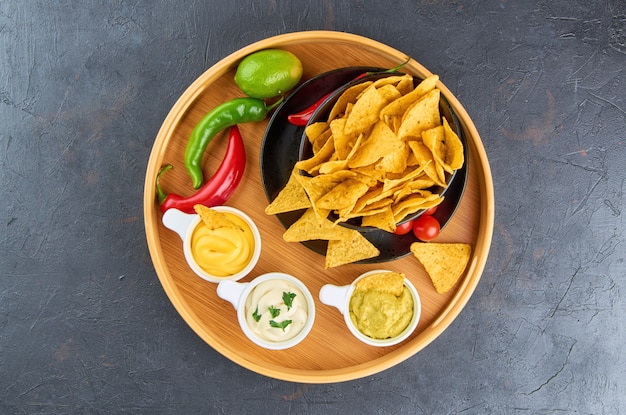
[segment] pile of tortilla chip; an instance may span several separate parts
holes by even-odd
[[[432,75],[416,85],[411,74],[389,76],[373,81],[369,80],[349,87],[339,97],[330,112],[327,120],[313,123],[306,128],[306,134],[312,149],[312,156],[296,163],[287,184],[266,210],[267,215],[303,209],[307,209],[306,213],[285,232],[285,240],[296,241],[323,239],[329,241],[326,266],[330,267],[378,256],[378,250],[356,231],[335,225],[356,218],[360,219],[360,225],[394,232],[398,223],[420,210],[431,208],[442,202],[441,190],[446,188],[449,176],[464,163],[463,145],[459,138],[439,111],[440,91],[436,87],[438,76]],[[340,256],[334,249],[347,249]]]

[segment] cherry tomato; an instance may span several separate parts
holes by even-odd
[[[421,215],[414,221],[413,226],[413,232],[415,236],[419,239],[423,241],[429,241],[435,238],[439,235],[440,231],[440,225],[436,218],[432,216],[425,215]]]
[[[426,210],[422,215],[431,216],[437,211],[438,205],[436,205]]]
[[[399,235],[404,235],[410,232],[413,228],[413,221],[407,221],[397,226],[395,231],[394,234]]]

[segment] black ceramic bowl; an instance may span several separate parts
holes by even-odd
[[[271,203],[288,181],[294,165],[301,156],[303,149],[303,139],[304,127],[291,124],[288,120],[289,115],[303,110],[327,95],[341,89],[364,73],[384,72],[384,69],[372,67],[344,67],[320,74],[308,80],[294,90],[274,112],[268,123],[260,149],[260,172],[262,182],[268,202]],[[454,214],[462,199],[468,174],[468,154],[465,137],[461,135],[462,131],[452,111],[442,111],[449,120],[456,120],[450,125],[455,128],[464,145],[465,163],[457,172],[447,189],[445,198],[433,216],[438,220],[443,230]],[[381,263],[397,259],[410,254],[410,245],[419,240],[410,232],[404,235],[398,235],[382,230],[369,228],[362,235],[380,250],[380,256],[361,261],[358,263]],[[304,209],[275,215],[285,229],[299,219],[304,212]],[[311,240],[302,242],[304,246],[321,255],[325,255],[328,242],[324,240]],[[329,95],[331,101],[334,97]],[[321,114],[322,107],[318,110]]]
[[[365,82],[373,81],[390,76],[404,75],[402,73],[396,72],[376,72],[359,78],[347,83],[333,92],[318,108],[312,116],[307,125],[307,126],[314,123],[327,121],[330,112],[341,95],[348,89],[355,85]],[[459,137],[463,145],[465,164],[467,161],[467,147],[465,137],[456,115],[446,99],[441,95],[439,106],[441,116],[446,118],[450,126]],[[463,176],[458,179],[463,181],[463,188],[465,184],[465,175],[457,174],[460,169],[446,174],[446,187],[434,186],[428,190],[445,198],[446,194],[452,189],[458,189],[458,186],[454,186],[454,182],[458,176]],[[312,146],[304,131],[303,131],[299,153],[299,160],[304,160],[313,156]],[[361,218],[357,217],[339,223],[343,226],[363,232],[375,230],[376,228],[361,225]],[[405,222],[413,220],[424,213],[427,209],[423,209],[405,217],[398,225]],[[328,218],[334,221],[339,217],[332,211]],[[414,85],[418,85],[422,80],[418,78],[414,77]],[[306,175],[306,172],[302,171],[300,173]]]

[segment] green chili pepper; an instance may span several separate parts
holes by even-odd
[[[156,182],[156,191],[157,197],[159,204],[162,204],[167,197],[167,194],[164,192],[159,184],[159,180],[164,173],[169,170],[173,168],[173,165],[169,164],[161,168],[157,175]]]
[[[268,112],[281,102],[282,99],[268,107],[264,101],[259,99],[246,97],[247,98],[236,98],[221,104],[216,107],[204,116],[196,126],[192,132],[186,147],[184,158],[184,164],[191,178],[192,184],[195,189],[199,188],[203,184],[202,159],[205,151],[209,143],[216,134],[224,129],[235,125],[252,121],[263,121],[267,116]]]

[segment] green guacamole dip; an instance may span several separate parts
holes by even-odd
[[[373,339],[383,339],[392,338],[399,335],[409,324],[413,316],[413,298],[408,288],[404,286],[401,296],[396,296],[390,293],[372,289],[366,290],[355,290],[351,297],[349,307],[351,320],[360,332]]]

